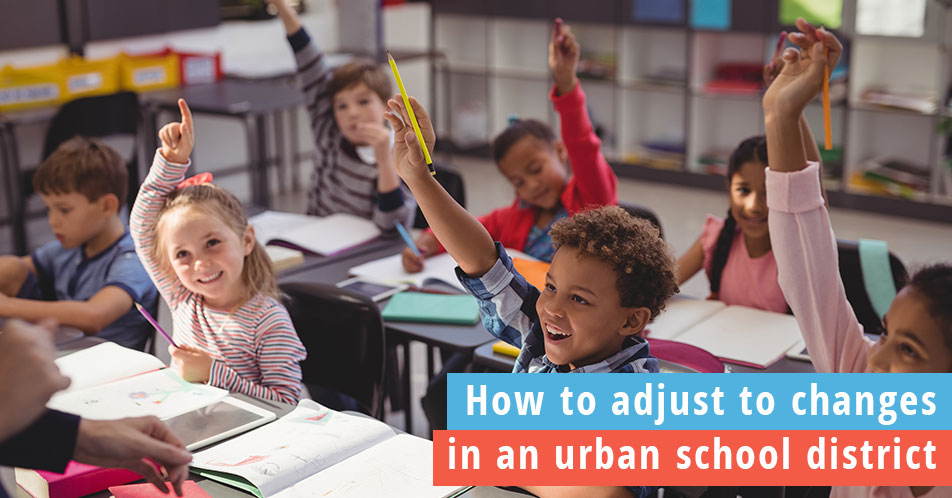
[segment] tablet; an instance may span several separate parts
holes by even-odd
[[[186,446],[187,450],[191,451],[214,443],[235,435],[240,434],[262,425],[275,419],[276,415],[272,412],[232,397],[227,397],[215,403],[165,420],[172,430]]]
[[[409,286],[405,284],[399,284],[393,285],[367,280],[361,277],[354,277],[335,284],[340,288],[364,295],[371,298],[375,302],[385,299],[400,291],[407,289]]]

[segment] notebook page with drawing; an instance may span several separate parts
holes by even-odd
[[[192,471],[207,478],[227,483],[261,497],[280,496],[321,496],[331,490],[324,487],[318,495],[309,494],[314,489],[302,481],[319,475],[368,450],[375,449],[358,459],[368,466],[358,465],[358,476],[376,472],[388,472],[399,469],[399,465],[411,466],[414,476],[419,476],[432,482],[432,460],[408,459],[405,454],[393,452],[409,449],[419,452],[419,446],[394,443],[376,448],[397,435],[393,428],[375,419],[337,412],[310,400],[302,400],[293,411],[272,423],[195,454],[191,465]],[[329,476],[340,476],[345,487],[347,479],[353,479],[349,470],[351,464],[344,464],[343,468],[333,470]],[[398,482],[391,482],[387,496],[399,495]],[[416,482],[415,477],[408,482]]]
[[[432,442],[412,435],[402,434],[391,438],[306,479],[277,494],[274,498],[357,498],[386,496],[392,498],[439,498],[453,495],[462,488],[451,486],[433,486]]]
[[[162,369],[89,388],[54,395],[46,405],[50,408],[76,414],[88,419],[117,419],[127,417],[154,415],[161,419],[168,418],[203,407],[223,398],[229,394],[227,390],[200,383],[186,382],[172,369]]]
[[[263,244],[276,243],[286,243],[296,248],[323,255],[331,255],[373,240],[381,234],[380,230],[371,220],[344,213],[337,213],[323,217],[310,216],[301,214],[272,211],[266,211],[249,218],[249,223],[254,227],[256,239]]]

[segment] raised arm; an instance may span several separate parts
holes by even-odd
[[[828,32],[820,30],[815,42],[803,45],[803,53],[791,48],[784,52],[784,68],[764,95],[764,106],[768,153],[767,195],[771,241],[778,268],[780,286],[799,324],[812,359],[818,372],[861,372],[865,370],[868,344],[846,298],[837,265],[836,242],[822,196],[818,165],[808,161],[799,119],[805,106],[815,97],[822,83],[824,68],[828,61],[823,48],[828,48],[831,53],[839,48],[839,42]],[[812,28],[801,19],[797,22],[801,30],[808,31]]]
[[[468,212],[451,197],[428,171],[421,148],[412,127],[401,97],[398,95],[388,101],[389,110],[386,117],[395,130],[394,161],[398,173],[411,190],[435,235],[465,273],[472,277],[479,277],[489,271],[497,260],[497,253],[492,239],[486,229]],[[412,96],[410,101],[427,147],[432,148],[436,138],[433,126],[427,112]]]
[[[586,98],[576,76],[580,54],[580,46],[570,28],[559,17],[555,22],[549,44],[549,64],[555,84],[550,97],[560,117],[561,136],[572,168],[573,180],[584,205],[598,205],[617,204],[617,179],[602,152],[600,140],[594,132],[586,105]]]
[[[159,292],[171,308],[175,307],[189,292],[171,272],[162,269],[157,255],[152,252],[158,216],[166,198],[184,178],[185,173],[190,165],[189,156],[194,145],[194,128],[191,113],[184,99],[179,99],[179,105],[182,116],[181,122],[167,124],[160,131],[159,135],[162,145],[155,155],[152,168],[141,186],[130,215],[130,231],[140,260]]]

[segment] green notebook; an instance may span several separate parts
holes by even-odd
[[[435,294],[414,292],[400,292],[391,298],[382,312],[383,320],[398,321],[461,324],[476,324],[479,320],[478,301],[474,296],[462,294],[458,295]]]

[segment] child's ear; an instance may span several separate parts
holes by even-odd
[[[649,322],[651,318],[651,312],[649,308],[643,307],[637,308],[628,308],[628,314],[626,322],[623,326],[619,333],[622,335],[628,336],[636,334],[643,330]]]
[[[118,197],[114,194],[108,193],[110,194],[103,194],[98,201],[103,211],[108,214],[117,213],[119,212],[119,202]]]
[[[245,256],[250,255],[253,250],[255,246],[256,241],[254,233],[254,228],[250,224],[246,226],[245,231],[242,238],[242,242]]]

